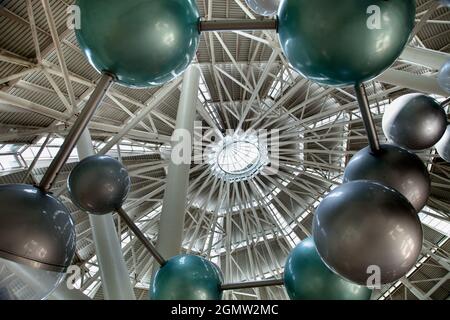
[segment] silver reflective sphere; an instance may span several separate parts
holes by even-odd
[[[450,60],[446,62],[441,68],[438,75],[438,82],[441,88],[444,90],[448,93],[450,93]],[[450,0],[448,1],[449,5],[450,5]]]
[[[126,198],[130,188],[131,182],[127,171],[120,162],[108,156],[102,156],[96,155],[84,159],[73,169],[68,178],[67,184],[69,193],[73,202],[80,208],[91,214],[107,214],[121,207]]]
[[[450,163],[450,125],[448,125],[445,133],[439,142],[435,146],[437,151],[441,158]]]
[[[65,275],[65,273],[38,269],[4,259],[0,258],[0,300],[41,300],[46,298],[59,286]]]
[[[51,195],[33,186],[16,184],[17,185],[0,185],[0,257],[12,261],[35,268],[59,272],[64,271],[71,263],[75,253],[75,241],[76,236],[74,223],[68,210],[61,202]]]
[[[0,203],[2,207],[0,211],[0,300],[38,300],[46,298],[60,283],[64,277],[66,268],[71,264],[75,253],[75,232],[74,223],[67,209],[59,200],[35,187],[27,185],[0,185]]]
[[[447,125],[447,118],[444,110],[436,100],[428,96],[421,94],[407,94],[397,99],[387,107],[382,121],[384,134],[391,141],[399,145],[412,150],[421,150],[433,147],[440,139],[444,133]]]
[[[374,181],[394,189],[406,197],[418,212],[425,206],[431,191],[431,180],[427,169],[418,156],[403,148],[393,145],[381,145],[380,153],[374,154],[369,147],[363,149],[353,156],[345,169],[343,181],[345,183],[358,180],[367,180]]]
[[[276,14],[278,10],[281,0],[246,0],[246,3],[250,9],[259,15],[266,16],[272,16]]]
[[[327,266],[341,276],[353,282],[363,285],[374,285],[368,281],[373,272],[370,268],[379,267],[381,284],[389,283],[397,280],[406,274],[415,264],[421,251],[423,239],[423,235],[421,223],[413,207],[401,194],[392,189],[371,181],[356,181],[344,184],[334,190],[326,197],[322,201],[316,210],[313,223],[313,237],[319,254]]]

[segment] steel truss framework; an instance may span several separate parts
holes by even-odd
[[[182,252],[202,255],[220,265],[227,283],[281,278],[286,256],[295,245],[311,234],[311,223],[315,208],[326,193],[341,183],[343,170],[353,154],[367,145],[367,138],[353,88],[324,88],[303,78],[292,69],[281,52],[275,32],[271,31],[204,32],[195,63],[203,70],[196,113],[204,131],[211,128],[209,135],[199,135],[206,146],[214,135],[222,137],[227,130],[276,130],[279,137],[277,174],[257,174],[246,180],[221,179],[207,162],[191,165]],[[74,1],[51,0],[2,1],[0,11],[0,157],[7,156],[16,158],[16,167],[4,167],[0,183],[22,182],[37,183],[42,179],[46,162],[54,156],[48,149],[65,136],[92,93],[99,76],[87,63],[76,43],[73,31],[66,27],[67,9]],[[89,125],[96,152],[117,157],[127,166],[133,181],[132,190],[123,208],[151,242],[156,240],[168,165],[167,146],[174,129],[182,79],[178,78],[162,87],[136,91],[114,85]],[[448,57],[450,38],[449,10],[439,7],[436,1],[418,0],[415,38],[397,63],[377,80],[366,84],[370,106],[379,134],[384,107],[395,97],[413,90],[424,91],[444,101],[443,92],[436,83],[435,73]],[[383,299],[448,299],[450,290],[450,192],[450,166],[439,158],[433,149],[418,154],[426,162],[432,177],[432,195],[421,216],[425,226],[425,243],[422,256],[415,269],[398,282],[376,291],[373,297]],[[77,223],[78,248],[76,262],[82,269],[82,277],[76,285],[86,294],[100,300],[104,295],[88,217],[72,204],[65,190],[65,180],[73,164],[67,163],[52,189],[71,210]],[[146,298],[149,279],[157,264],[118,215],[114,214],[117,232],[137,298]],[[257,19],[241,0],[198,0],[198,5],[204,20]],[[288,299],[282,286],[227,290],[225,299]],[[35,159],[23,159],[30,149]]]

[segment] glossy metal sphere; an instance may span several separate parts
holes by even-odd
[[[435,146],[437,151],[441,158],[450,163],[450,125],[448,125],[445,133],[439,142]]]
[[[169,260],[157,271],[152,280],[150,287],[150,297],[154,300],[219,300],[223,297],[221,287],[223,278],[219,268],[209,261],[201,257],[192,255],[180,255],[174,257]]]
[[[326,266],[318,254],[312,238],[304,239],[298,246],[296,246],[289,256],[285,265],[284,281],[286,290],[289,296],[293,300],[370,300],[372,290],[366,287],[355,284],[344,279],[333,272]]]
[[[382,124],[384,133],[387,138],[394,143],[411,150],[421,150],[433,147],[442,138],[447,126],[447,117],[444,110],[436,100],[428,96],[421,94],[416,93],[405,95],[395,100],[387,107],[383,116]]]
[[[278,13],[279,24],[278,29],[281,47],[288,60],[297,71],[309,79],[325,85],[338,86],[354,85],[374,78],[391,66],[400,55],[408,41],[411,32],[414,26],[415,12],[415,0],[340,0],[337,4],[336,0],[283,0],[280,5]]]
[[[131,182],[127,171],[121,163],[113,158],[106,156],[97,155],[86,158],[79,162],[69,175],[67,182],[68,190],[72,200],[80,209],[92,214],[107,214],[121,207],[126,198],[130,188]]]
[[[363,180],[367,180],[374,181],[394,189],[406,197],[418,212],[425,206],[431,191],[431,180],[427,168],[417,155],[403,148],[393,145],[385,145],[381,145],[381,149],[379,153],[374,154],[369,147],[363,149],[354,155],[345,170],[343,180],[344,184],[350,181]]]
[[[76,235],[74,223],[68,210],[59,200],[35,187],[28,185],[0,185],[0,203],[3,207],[0,211],[0,300],[38,300],[46,298],[60,283],[64,277],[64,271],[72,262],[75,252]]]
[[[65,276],[65,272],[57,272],[34,268],[23,264],[0,258],[0,300],[41,300],[46,298],[58,287]]]
[[[256,13],[256,14],[264,16],[272,16],[277,13],[278,8],[280,4],[281,0],[246,0],[246,3],[250,9]]]
[[[450,60],[446,62],[441,68],[438,75],[438,82],[440,86],[444,90],[448,93],[450,93]],[[449,6],[450,4],[450,0],[449,1]]]
[[[2,207],[0,211],[0,257],[9,260],[35,268],[59,272],[64,271],[71,264],[75,251],[75,230],[74,223],[68,210],[61,202],[51,195],[43,192],[39,189],[29,185],[16,184],[12,185],[0,185],[0,203]]]
[[[399,193],[392,189],[371,181],[356,181],[344,184],[335,189],[324,198],[316,210],[313,222],[313,235],[317,250],[322,259],[328,267],[341,276],[353,282],[363,285],[372,285],[370,281],[373,274],[372,266],[378,267],[380,272],[380,283],[384,284],[396,281],[407,273],[416,263],[422,248],[423,234],[421,223],[415,210],[409,202]]]
[[[195,55],[199,41],[199,32],[198,28],[199,14],[196,1],[192,0],[77,0],[77,4],[81,11],[81,28],[76,30],[77,41],[91,64],[100,72],[106,71],[115,75],[118,82],[126,86],[139,87],[145,87],[161,85],[177,77],[188,67]]]

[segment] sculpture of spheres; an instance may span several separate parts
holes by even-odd
[[[314,242],[312,238],[307,238],[294,248],[290,254],[285,265],[284,281],[286,290],[289,296],[293,300],[370,300],[372,290],[366,287],[355,284],[344,279],[330,270],[324,263],[317,252]]]
[[[425,206],[431,191],[431,180],[427,168],[417,155],[403,148],[393,145],[381,145],[380,151],[374,154],[369,147],[363,149],[354,155],[345,170],[343,180],[344,183],[357,180],[368,180],[377,182],[394,189],[406,197],[418,212]]]
[[[450,60],[448,60],[441,68],[438,74],[438,82],[441,88],[450,94]],[[450,0],[449,1],[449,6],[450,4]]]
[[[117,160],[108,156],[97,155],[88,157],[79,162],[71,172],[68,178],[67,183],[68,190],[72,200],[79,208],[89,213],[98,215],[110,213],[121,207],[127,196],[130,189],[131,183],[128,173],[124,166]]]
[[[383,130],[386,137],[391,141],[398,145],[411,150],[421,150],[433,147],[442,138],[447,126],[447,117],[444,110],[436,100],[426,95],[414,93],[402,96],[393,101],[390,105],[386,107],[382,122]]]
[[[421,223],[413,206],[399,192],[375,182],[360,180],[343,184],[328,194],[317,207],[313,222],[313,235],[317,250],[325,264],[332,270],[346,279],[358,284],[371,286],[370,278],[373,274],[373,267],[379,268],[380,284],[386,284],[397,280],[406,274],[416,263],[422,248],[423,234]]]
[[[61,202],[51,195],[33,186],[20,184],[0,185],[0,202],[3,206],[0,212],[0,300],[38,300],[46,298],[60,283],[64,277],[66,269],[71,263],[75,253],[76,236],[74,223],[68,210]]]
[[[301,74],[307,78],[324,85],[339,86],[353,85],[373,79],[391,66],[400,55],[408,41],[414,25],[415,13],[415,0],[340,0],[338,6],[335,0],[282,0],[278,12],[278,31],[282,50],[293,67]]]
[[[448,125],[445,133],[441,139],[436,145],[436,149],[441,158],[450,163],[450,125]]]
[[[223,282],[223,277],[218,267],[211,262],[201,257],[192,255],[179,255],[170,259],[155,273],[150,286],[150,297],[154,300],[220,300],[222,296],[221,286]]]
[[[81,26],[76,31],[77,40],[92,66],[99,72],[107,72],[116,76],[116,81],[121,84],[132,87],[147,87],[161,85],[177,77],[188,67],[195,55],[198,46],[200,35],[198,27],[199,13],[195,0],[135,0],[131,1],[115,0],[76,0],[81,12]]]
[[[276,14],[281,0],[246,0],[246,3],[250,9],[256,13],[256,14],[264,16],[272,16]]]

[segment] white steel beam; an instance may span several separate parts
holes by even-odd
[[[122,128],[119,133],[112,138],[102,149],[99,153],[104,154],[108,151],[115,145],[132,129],[143,120],[144,120],[151,111],[169,94],[178,86],[181,81],[181,76],[172,82],[166,85],[156,92],[152,97],[147,103],[131,121]],[[195,97],[197,98],[197,94]]]

